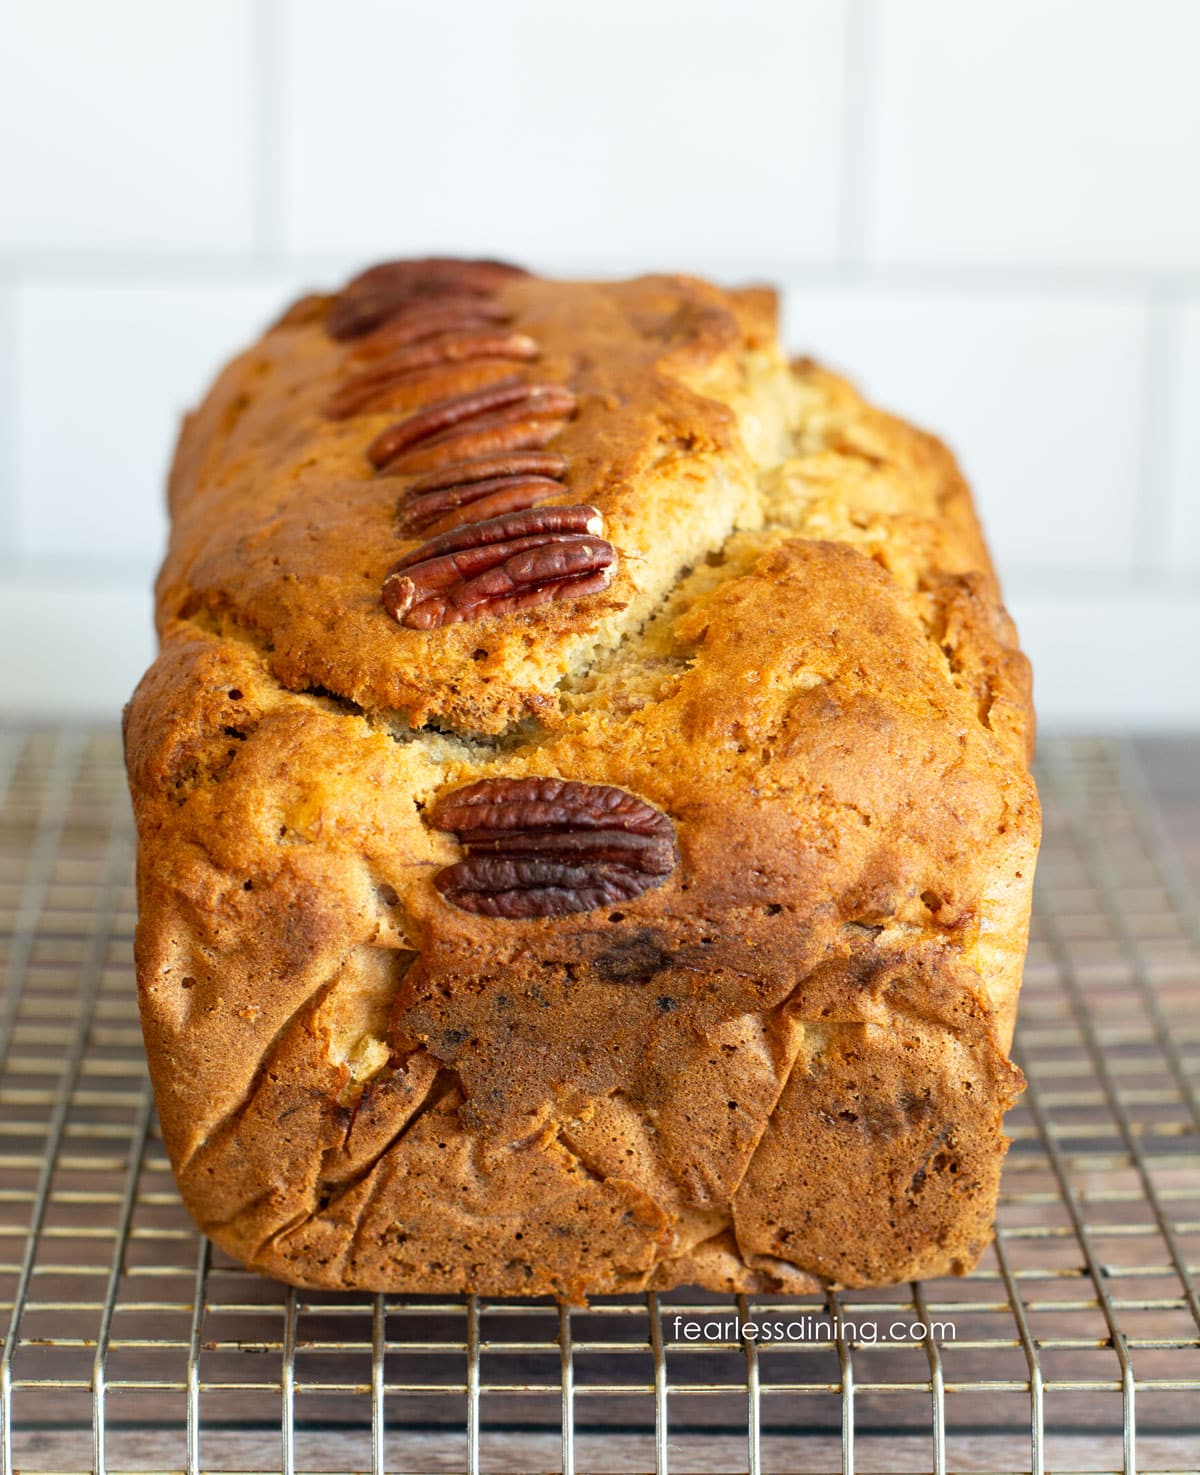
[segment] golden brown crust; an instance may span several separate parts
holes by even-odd
[[[325,298],[290,316],[229,368],[185,428],[172,477],[173,539],[159,587],[162,652],[128,709],[127,750],[140,836],[138,962],[143,1021],[165,1138],[188,1206],[212,1236],[247,1263],[300,1284],[443,1292],[591,1294],[689,1282],[743,1291],[868,1284],[970,1267],[987,1241],[1016,1072],[1008,1061],[1040,818],[1026,763],[1032,736],[1029,684],[961,476],[939,442],[865,405],[848,385],[810,364],[786,365],[774,343],[772,294],[663,277],[605,286],[510,278],[494,293],[512,327],[538,342],[537,379],[571,386],[580,408],[550,446],[567,459],[565,503],[595,505],[620,562],[606,591],[431,631],[401,629],[379,602],[384,574],[425,535],[403,533],[394,513],[405,480],[373,473],[364,447],[416,401],[333,421],[323,411],[349,351],[324,333]],[[554,777],[626,789],[672,818],[680,863],[670,877],[615,907],[513,921],[450,906],[432,880],[463,851],[425,818],[439,795],[491,776]]]

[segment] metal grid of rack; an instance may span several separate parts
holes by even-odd
[[[132,975],[131,828],[114,734],[51,731],[0,735],[0,939],[6,979],[0,1014],[0,1471],[236,1470],[345,1471],[889,1471],[1197,1470],[1200,1460],[1200,933],[1189,880],[1130,746],[1096,739],[1044,743],[1040,769],[1047,824],[1017,1050],[1030,1086],[1014,1113],[996,1242],[975,1272],[961,1279],[804,1300],[727,1298],[684,1292],[563,1309],[547,1301],[501,1302],[296,1293],[242,1272],[201,1240],[180,1207],[156,1127],[143,1066]],[[687,1337],[683,1323],[724,1321],[799,1319],[812,1336],[769,1343]]]

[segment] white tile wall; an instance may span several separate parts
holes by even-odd
[[[1189,0],[904,0],[879,4],[873,119],[877,187],[872,222],[873,256],[884,261],[1022,263],[1085,267],[1194,269],[1200,250],[1196,149],[1200,131],[1200,91],[1195,82],[1200,43],[1200,6]]]
[[[334,281],[373,256],[431,249],[509,253],[549,270],[609,272],[676,266],[786,283],[789,342],[843,367],[883,402],[933,427],[955,446],[974,482],[1011,602],[1035,661],[1044,724],[1200,725],[1200,682],[1187,672],[1200,640],[1200,93],[1200,7],[1191,0],[859,0],[614,0],[602,7],[524,0],[420,6],[361,0],[9,0],[0,14],[0,712],[114,713],[151,651],[148,587],[162,538],[161,479],[178,415],[220,361],[304,284]]]
[[[231,350],[253,338],[277,313],[285,290],[276,279],[255,283],[83,283],[36,280],[18,290],[16,343],[21,369],[18,396],[19,440],[16,483],[20,544],[31,557],[131,561],[149,567],[161,554],[164,538],[163,488],[171,451],[183,412],[196,401]]]
[[[153,656],[154,644],[151,602],[145,588],[126,583],[89,583],[83,570],[13,576],[0,582],[0,624],[7,636],[0,648],[0,687],[4,694],[3,715],[14,717],[54,717],[114,720]]]
[[[1200,648],[1200,599],[1174,597],[1169,589],[1128,592],[1117,598],[1103,590],[1076,589],[1064,598],[1061,591],[1019,588],[1009,594],[1008,603],[1034,661],[1034,691],[1041,729],[1097,727],[1139,729],[1200,729],[1200,690],[1195,655]]]
[[[288,10],[283,96],[284,241],[291,251],[404,252],[443,248],[515,256],[538,263],[583,255],[643,263],[693,253],[744,255],[761,241],[785,243],[789,257],[828,260],[836,250],[839,192],[838,139],[844,104],[843,0],[741,0],[734,25],[728,5],[699,0],[688,4],[617,0],[601,5],[563,5],[560,0],[397,6],[390,0],[295,0]]]
[[[10,0],[0,19],[0,176],[5,181],[0,246],[11,251],[57,252],[165,249],[189,253],[245,251],[253,245],[256,113],[252,72],[254,9],[242,0],[186,0],[182,5],[147,0]]]

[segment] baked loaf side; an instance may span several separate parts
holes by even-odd
[[[143,1025],[165,1141],[186,1203],[204,1230],[242,1262],[302,1286],[580,1297],[685,1283],[746,1292],[880,1283],[970,1268],[988,1241],[1005,1141],[1001,1121],[1021,1082],[1008,1059],[1039,831],[1028,679],[961,476],[938,441],[866,405],[847,383],[807,361],[789,364],[776,344],[773,295],[667,276],[604,284],[552,282],[491,263],[421,262],[375,268],[335,296],[306,298],[224,372],[183,431],[170,482],[173,533],[157,591],[161,652],[127,709],[126,748],[139,833],[137,965]]]

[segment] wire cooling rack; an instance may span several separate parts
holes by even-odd
[[[174,1192],[144,1073],[132,978],[131,828],[114,734],[39,732],[0,735],[0,938],[7,980],[0,1011],[0,1421],[0,1468],[9,1471],[637,1471],[1196,1471],[1200,1466],[1200,937],[1187,869],[1131,746],[1089,739],[1044,743],[1040,771],[1047,826],[1017,1050],[1030,1086],[1014,1113],[996,1242],[971,1276],[827,1298],[731,1300],[694,1292],[611,1300],[568,1311],[545,1301],[494,1302],[292,1292],[239,1270],[197,1237]],[[687,1335],[686,1323],[731,1319],[795,1320],[808,1336],[772,1343]]]

